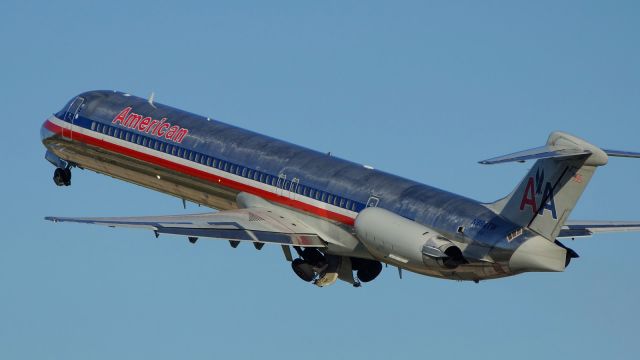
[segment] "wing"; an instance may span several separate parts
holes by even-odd
[[[621,232],[629,232],[640,231],[640,221],[567,221],[559,233],[558,237],[581,237],[590,236],[596,233]]]
[[[198,237],[224,239],[232,241],[250,241],[256,243],[272,243],[305,247],[326,247],[325,242],[310,228],[298,220],[277,212],[273,209],[253,208],[248,208],[210,213],[186,215],[139,217],[78,218],[66,217],[48,217],[44,219],[56,222],[70,222],[102,225],[112,227],[122,227],[146,229],[153,230],[156,235],[163,234],[184,235],[195,241]]]

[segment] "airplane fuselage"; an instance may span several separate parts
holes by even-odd
[[[513,275],[518,272],[509,267],[509,259],[520,244],[535,235],[498,215],[480,202],[391,174],[214,120],[116,91],[91,91],[72,99],[63,109],[46,120],[42,128],[43,143],[51,153],[73,165],[117,178],[200,204],[222,210],[238,208],[236,198],[239,193],[252,194],[300,214],[309,222],[317,221],[328,236],[335,238],[327,251],[339,254],[374,259],[426,275],[459,280],[479,280]],[[452,269],[394,255],[393,245],[376,247],[364,246],[355,235],[354,220],[366,207],[377,207],[435,230],[459,246],[468,257],[475,260]],[[509,236],[519,231],[518,236]]]

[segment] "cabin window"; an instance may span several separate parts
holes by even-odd
[[[334,196],[331,194],[330,193],[327,197],[327,203],[331,204],[333,200]]]
[[[226,162],[225,163],[224,170],[225,172],[229,172],[231,166],[230,163]]]
[[[326,202],[327,198],[327,193],[323,192],[320,193],[322,193],[321,200],[322,202]]]
[[[193,161],[195,157],[195,153],[191,151],[190,150],[188,159],[192,161]]]
[[[94,122],[92,122],[91,126],[91,130],[94,131],[95,131],[96,127],[96,123]]]
[[[242,175],[241,176],[246,178],[248,173],[248,169],[246,168],[245,167],[242,171]]]
[[[340,199],[340,204],[339,206],[343,208],[345,207],[345,199],[343,198]]]
[[[193,159],[194,160],[196,161],[194,162],[199,162],[200,160],[200,156],[202,156],[198,153],[196,153]]]
[[[210,168],[212,165],[213,159],[211,157],[207,157],[207,164]]]
[[[260,173],[260,176],[259,181],[263,183],[264,183],[265,179],[265,177],[263,173]]]
[[[234,164],[232,164],[230,165],[228,170],[232,173],[235,174],[236,169],[236,165]]]

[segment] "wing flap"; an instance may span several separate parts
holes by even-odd
[[[181,235],[191,237],[213,238],[240,241],[247,241],[307,247],[322,247],[326,246],[316,232],[300,221],[270,209],[254,208],[223,211],[214,213],[166,216],[124,217],[93,218],[89,217],[48,217],[44,219],[55,222],[69,222],[100,225],[112,227],[120,227],[148,229],[161,234]]]

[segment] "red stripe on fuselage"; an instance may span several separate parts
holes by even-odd
[[[250,193],[275,202],[285,205],[329,219],[338,221],[348,225],[354,225],[354,219],[350,217],[282,196],[226,178],[193,168],[151,155],[147,154],[119,145],[95,138],[76,132],[70,131],[73,141],[79,141],[83,143],[103,148],[124,155],[157,165],[177,172],[209,181],[215,184],[231,188],[238,191]],[[61,135],[63,128],[47,120],[44,125],[48,130]]]

